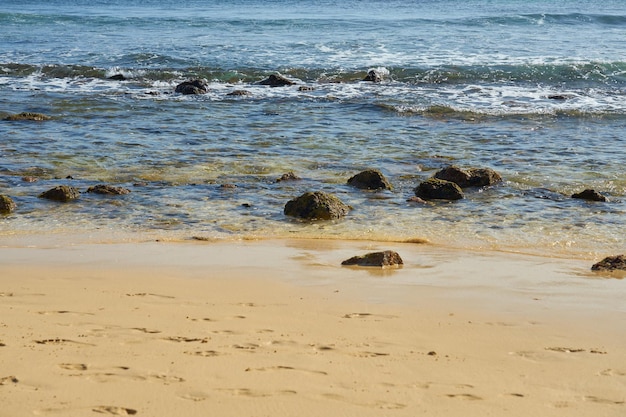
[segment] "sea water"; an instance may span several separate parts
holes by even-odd
[[[626,250],[626,2],[567,0],[382,1],[158,0],[3,0],[0,6],[0,119],[21,112],[40,112],[52,118],[41,122],[0,121],[0,193],[11,196],[19,208],[0,218],[0,235],[102,232],[137,237],[232,239],[276,237],[333,238],[401,241],[421,237],[437,244],[589,257]],[[417,185],[447,165],[491,168],[502,174],[502,184],[467,191],[464,200],[418,203],[409,201]],[[347,217],[336,221],[303,222],[283,215],[284,203],[308,191],[330,191],[354,208]],[[83,193],[76,202],[62,204],[38,198],[40,193],[63,183],[84,191],[92,185],[105,184],[127,187],[132,193],[113,197]],[[346,179],[367,168],[380,169],[395,188],[391,191],[369,192],[348,187]],[[207,80],[208,94],[188,96],[173,93],[177,83],[194,79]],[[605,195],[609,202],[586,202],[570,196],[589,187]],[[276,72],[294,81],[296,85],[272,88],[258,83]],[[361,81],[372,68],[385,76],[381,83]],[[282,174],[293,171],[300,181],[276,181]],[[244,89],[248,95],[228,95]]]

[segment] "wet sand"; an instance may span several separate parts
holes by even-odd
[[[623,416],[626,412],[626,281],[589,272],[591,262],[490,252],[458,252],[428,245],[366,242],[287,240],[283,241],[90,244],[52,244],[24,245],[8,240],[0,252],[0,416],[174,415],[267,416],[528,416]],[[385,248],[398,251],[406,262],[401,269],[341,268],[340,263],[351,256]]]

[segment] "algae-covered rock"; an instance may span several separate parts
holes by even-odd
[[[623,255],[610,256],[605,258],[591,267],[592,270],[597,271],[605,271],[626,270],[626,256],[622,254]]]
[[[456,183],[435,178],[431,178],[419,184],[415,191],[416,196],[425,200],[437,199],[450,200],[458,200],[464,198],[464,195],[462,190]]]
[[[397,252],[389,250],[369,253],[367,255],[355,256],[342,262],[342,265],[351,266],[351,265],[373,267],[380,267],[399,266],[403,264],[403,260]]]
[[[592,189],[586,189],[580,193],[576,193],[571,196],[571,197],[575,199],[581,199],[589,201],[606,202],[607,198],[603,195]]]
[[[22,113],[10,115],[3,120],[10,121],[42,121],[51,120],[51,117],[40,113],[22,112]]]
[[[92,193],[108,195],[122,195],[129,194],[131,191],[128,189],[121,187],[112,186],[110,185],[100,184],[95,186],[89,187],[87,190],[88,193]]]
[[[67,202],[76,199],[80,197],[80,192],[75,188],[70,186],[62,185],[53,188],[39,195],[39,197],[55,201],[63,202]]]
[[[337,219],[346,215],[349,211],[350,207],[342,202],[339,198],[331,194],[323,192],[308,192],[288,202],[287,202],[284,209],[284,214],[309,220],[324,220]]]
[[[360,189],[373,190],[391,190],[394,188],[392,186],[382,173],[382,172],[376,169],[369,169],[359,173],[347,180],[347,184]]]
[[[17,206],[13,199],[6,195],[0,195],[0,214],[8,214],[16,210]]]

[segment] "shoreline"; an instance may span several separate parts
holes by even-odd
[[[3,329],[0,338],[0,397],[5,415],[148,415],[158,417],[175,414],[200,415],[210,409],[220,415],[288,416],[293,415],[365,416],[430,414],[435,416],[536,415],[555,416],[588,415],[622,416],[626,409],[626,337],[622,330],[626,312],[623,301],[626,291],[623,280],[604,279],[588,271],[588,262],[510,254],[444,250],[429,245],[307,240],[225,242],[163,242],[90,244],[4,248],[0,253],[0,323]],[[350,256],[380,249],[397,250],[406,262],[402,268],[382,269],[342,267],[339,262]]]

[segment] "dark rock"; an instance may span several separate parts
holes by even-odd
[[[191,81],[186,81],[177,85],[174,92],[186,95],[206,94],[209,91],[208,86],[204,81],[196,79]]]
[[[471,187],[479,187],[491,185],[502,181],[502,177],[495,171],[489,168],[471,168],[467,170],[464,170],[456,166],[449,166],[437,172],[434,177],[440,179],[453,182],[462,188]]]
[[[607,271],[622,270],[626,270],[626,255],[617,255],[613,256],[607,257],[592,266],[591,269],[595,271]]]
[[[363,80],[364,81],[372,82],[377,83],[382,82],[384,78],[384,74],[378,70],[372,69],[373,70],[369,70],[366,76]]]
[[[251,96],[252,94],[252,93],[246,90],[235,90],[227,94],[227,96]]]
[[[95,186],[89,187],[87,190],[88,193],[92,193],[108,195],[122,195],[129,194],[131,191],[128,189],[122,187],[118,187],[109,185],[100,184]]]
[[[8,214],[14,211],[17,207],[17,206],[13,200],[8,196],[4,195],[0,195],[0,214]]]
[[[266,79],[259,82],[260,85],[267,85],[272,87],[276,87],[287,86],[295,85],[296,83],[279,74],[272,74]]]
[[[79,198],[80,192],[76,188],[69,186],[62,185],[51,189],[39,195],[38,197],[56,201],[67,202]]]
[[[375,252],[360,256],[355,256],[342,262],[342,265],[372,266],[376,267],[397,266],[402,265],[403,261],[398,253],[394,251],[386,250],[388,251]]]
[[[26,112],[22,112],[22,113],[11,115],[5,118],[4,120],[9,121],[42,121],[51,120],[51,117],[43,114],[37,113]]]
[[[603,195],[599,193],[592,189],[585,189],[585,190],[579,193],[572,194],[572,198],[577,199],[581,199],[591,201],[606,202],[607,198]]]
[[[469,186],[471,177],[469,173],[456,166],[452,165],[454,166],[449,166],[435,173],[434,178],[452,182],[460,186],[461,188]]]
[[[378,170],[373,169],[369,169],[362,172],[348,179],[347,183],[352,186],[360,189],[375,190],[392,190],[393,188],[391,184],[387,180],[382,173]]]
[[[334,195],[323,192],[308,192],[286,203],[284,210],[285,215],[297,217],[310,220],[318,219],[323,220],[336,219],[345,216],[351,208]]]
[[[480,187],[489,186],[497,183],[502,181],[502,177],[497,172],[490,168],[470,168],[468,171],[470,175],[470,186],[475,187]]]
[[[123,74],[116,74],[107,78],[110,80],[122,81],[126,80],[126,78]]]
[[[431,178],[421,183],[415,190],[415,193],[417,197],[427,200],[433,199],[456,200],[464,198],[463,190],[454,182],[433,178]]]
[[[289,172],[284,174],[279,178],[275,181],[277,182],[288,181],[292,181],[301,180],[301,178],[296,175],[291,171]]]
[[[567,100],[567,97],[564,95],[556,94],[554,95],[548,95],[547,98],[551,100],[561,100],[559,101]]]

